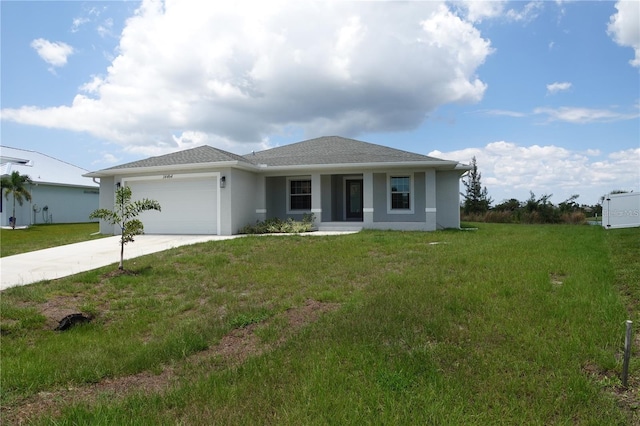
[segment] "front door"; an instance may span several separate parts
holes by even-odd
[[[348,179],[346,182],[346,220],[356,220],[363,221],[363,180],[359,179]]]

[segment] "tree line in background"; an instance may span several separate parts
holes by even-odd
[[[493,200],[488,196],[487,188],[481,185],[481,174],[477,168],[476,157],[472,158],[470,170],[463,182],[466,189],[465,193],[461,193],[464,199],[461,208],[461,219],[467,221],[483,222],[539,224],[549,223],[584,224],[589,217],[600,217],[602,213],[602,205],[579,205],[576,201],[580,195],[573,195],[568,199],[556,205],[550,202],[551,194],[544,194],[538,198],[531,190],[529,199],[522,201],[512,198],[492,207]],[[626,191],[613,191],[610,193],[622,193]]]

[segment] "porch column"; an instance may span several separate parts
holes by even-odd
[[[425,213],[425,218],[426,228],[429,230],[437,230],[437,220],[436,197],[436,171],[433,169],[428,169],[425,173],[425,198],[426,202]]]
[[[374,212],[373,195],[374,191],[373,184],[373,172],[364,172],[363,175],[363,227],[371,227],[374,221],[373,218]]]
[[[321,175],[318,173],[313,173],[311,176],[311,200],[311,213],[313,213],[315,217],[314,221],[314,225],[317,226],[322,222],[322,202],[321,179]]]
[[[256,179],[257,179],[256,192],[256,208],[255,215],[257,221],[262,221],[266,220],[267,215],[266,200],[266,177],[263,175],[258,175]]]

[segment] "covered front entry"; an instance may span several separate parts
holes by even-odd
[[[347,221],[363,221],[363,179],[345,179],[345,202],[346,208],[345,217]]]
[[[367,211],[365,202],[366,196],[366,182],[362,174],[344,174],[320,175],[319,180],[320,203],[315,205],[321,212],[321,222],[326,224],[329,223],[344,223],[345,226],[352,226],[357,222],[363,222]]]
[[[158,201],[161,207],[161,212],[153,211],[143,212],[138,218],[143,222],[145,233],[150,234],[189,234],[214,235],[218,234],[219,226],[218,221],[219,215],[218,211],[219,199],[218,178],[217,173],[205,176],[191,175],[168,175],[152,178],[135,178],[125,181],[125,184],[131,188],[133,201],[146,198]]]

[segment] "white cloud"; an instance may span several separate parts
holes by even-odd
[[[565,91],[570,89],[572,87],[572,83],[568,82],[556,82],[549,84],[546,86],[548,94],[555,94],[561,91]]]
[[[81,84],[80,90],[87,93],[94,94],[98,93],[99,88],[104,84],[104,80],[102,77],[98,76],[92,76],[92,80],[82,85]]]
[[[112,36],[113,34],[113,29],[114,23],[112,18],[108,18],[103,21],[103,23],[98,25],[97,30],[98,34],[102,37]]]
[[[2,118],[25,124],[82,131],[119,144],[151,153],[157,147],[178,147],[188,134],[191,142],[209,140],[261,144],[266,136],[293,127],[302,129],[306,138],[328,133],[352,136],[367,132],[405,130],[417,127],[428,114],[444,104],[479,102],[487,87],[475,73],[493,51],[489,43],[472,24],[453,13],[444,2],[315,2],[311,1],[229,2],[200,2],[180,0],[145,0],[123,29],[116,58],[100,77],[90,77],[70,104],[44,109],[30,106],[2,110]]]
[[[111,153],[103,153],[101,159],[95,161],[91,164],[114,164],[118,163],[122,160]]]
[[[480,22],[486,19],[496,18],[502,16],[506,2],[503,0],[464,0],[458,4],[466,11],[466,18],[472,22]]]
[[[51,42],[43,38],[39,38],[32,41],[31,47],[35,49],[39,56],[46,62],[54,67],[61,67],[66,65],[68,56],[74,53],[74,48],[64,42]]]
[[[531,190],[538,196],[553,194],[551,201],[557,204],[567,199],[574,194],[580,195],[577,203],[594,204],[599,203],[599,197],[613,190],[619,189],[639,191],[640,181],[640,148],[611,153],[605,158],[601,158],[601,153],[597,150],[575,151],[552,145],[543,146],[535,145],[524,147],[511,142],[497,141],[480,148],[472,148],[449,152],[433,151],[427,155],[469,163],[472,157],[476,157],[478,168],[482,176],[481,183],[486,187],[495,204],[513,198],[523,201],[527,199]]]
[[[546,123],[558,121],[576,124],[597,123],[604,123],[638,119],[640,116],[640,111],[636,111],[624,113],[611,109],[598,109],[583,107],[560,107],[556,108],[544,107],[539,107],[534,109],[531,113],[527,113],[509,110],[491,109],[476,111],[479,113],[491,116],[505,116],[517,118],[527,117],[533,115],[537,115],[546,116]],[[571,87],[571,83],[555,83],[547,86],[548,93],[553,94],[561,90],[565,90]],[[636,104],[635,109],[640,109]]]
[[[478,112],[480,112],[488,115],[499,116],[505,116],[518,118],[525,117],[527,114],[520,112],[516,111],[506,110],[490,109],[492,110],[483,110]]]
[[[509,9],[506,13],[507,18],[513,21],[519,22],[528,23],[536,19],[544,5],[542,1],[537,0],[528,2],[521,10]],[[521,2],[516,2],[517,4]]]
[[[78,32],[82,26],[90,21],[88,18],[82,17],[77,17],[79,18],[74,18],[72,22],[71,32],[74,33]]]
[[[534,114],[545,115],[549,122],[556,121],[562,121],[577,124],[581,124],[595,122],[611,122],[636,119],[640,116],[639,112],[629,113],[621,113],[613,110],[603,109],[597,109],[578,107],[571,107],[549,108],[541,107],[533,110]]]
[[[629,61],[632,66],[636,67],[640,67],[640,2],[636,0],[618,1],[615,6],[618,12],[610,17],[610,21],[608,25],[608,33],[616,43],[622,46],[628,46],[633,48],[635,52],[635,58]]]
[[[98,7],[94,5],[90,6],[83,7],[82,16],[73,19],[72,23],[71,32],[75,33],[81,30],[82,27],[88,24],[95,25],[96,32],[102,37],[112,37],[114,36],[113,32],[114,22],[112,18],[102,18],[102,15],[107,11],[109,6]]]

